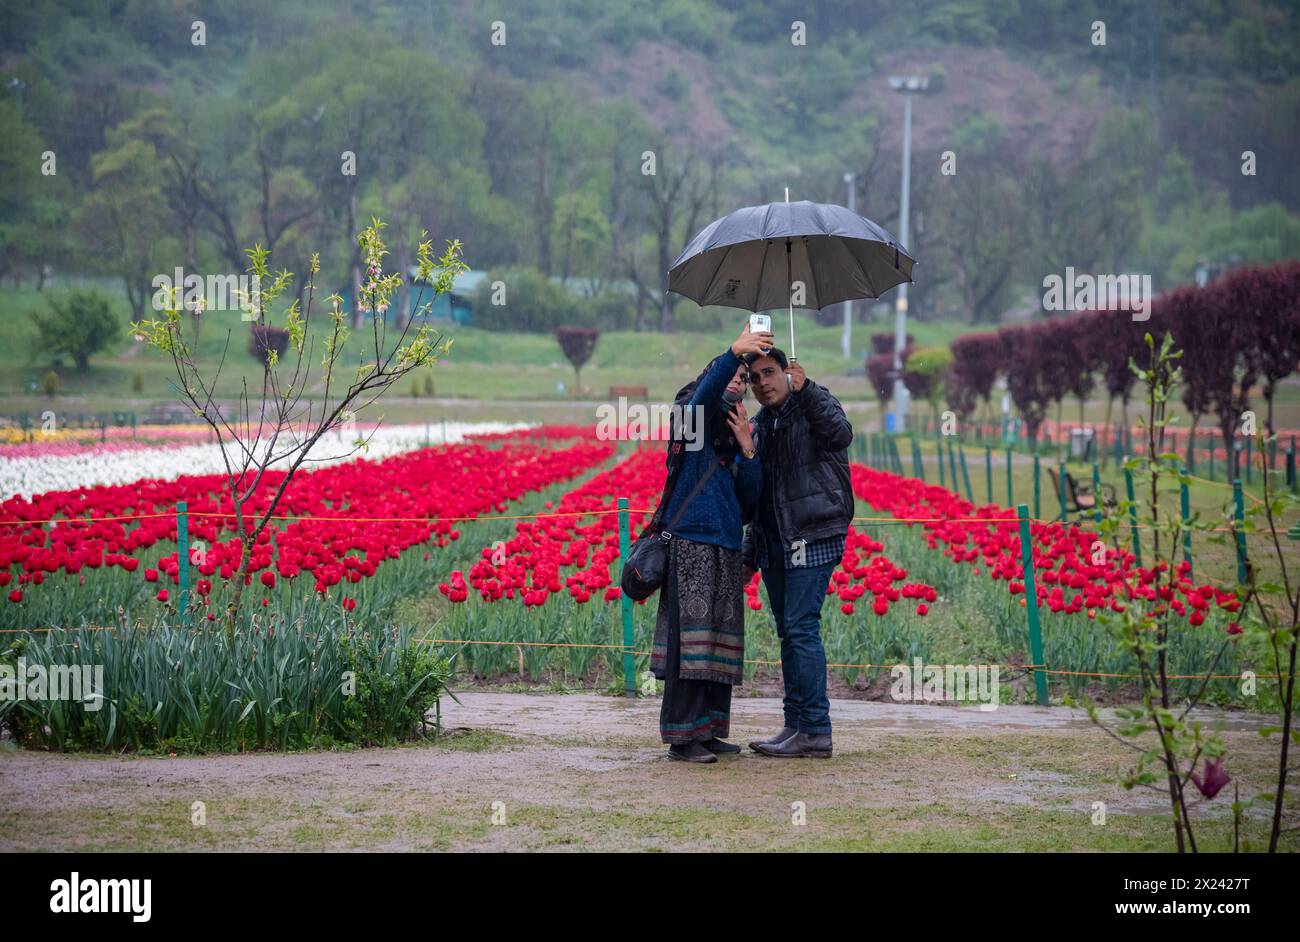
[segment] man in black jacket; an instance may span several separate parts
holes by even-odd
[[[763,472],[763,489],[759,509],[745,537],[743,549],[747,575],[760,568],[780,640],[784,686],[784,728],[770,739],[749,743],[753,750],[772,757],[829,757],[833,752],[826,683],[826,658],[820,634],[820,613],[832,572],[841,561],[854,506],[846,451],[854,433],[840,403],[826,388],[808,379],[802,367],[775,348],[751,364],[752,389],[762,407],[755,419],[755,441]]]

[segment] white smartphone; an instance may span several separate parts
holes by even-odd
[[[771,316],[766,314],[756,314],[751,314],[749,325],[749,331],[752,333],[761,332],[771,332]]]

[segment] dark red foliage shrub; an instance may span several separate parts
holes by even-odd
[[[254,324],[251,329],[248,348],[251,356],[260,362],[265,363],[267,359],[268,351],[274,350],[278,358],[283,358],[288,348],[290,337],[288,329]]]

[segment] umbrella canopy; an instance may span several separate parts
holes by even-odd
[[[839,205],[795,201],[745,207],[715,221],[696,235],[670,269],[668,289],[704,305],[730,306],[757,312],[786,307],[791,300],[791,283],[803,282],[805,289],[803,308],[819,309],[849,300],[878,298],[889,289],[912,280],[913,259],[884,228]]]

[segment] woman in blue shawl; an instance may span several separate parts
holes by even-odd
[[[732,686],[742,682],[744,649],[744,606],[741,549],[744,523],[758,503],[762,487],[761,472],[743,402],[750,362],[773,345],[771,332],[751,333],[747,327],[725,352],[714,358],[697,378],[678,392],[675,405],[691,410],[685,421],[675,426],[668,465],[675,480],[660,519],[665,527],[689,498],[690,502],[670,533],[667,576],[660,594],[650,671],[665,683],[660,722],[662,741],[669,744],[669,758],[702,763],[717,762],[717,755],[740,752],[740,747],[728,742]]]

